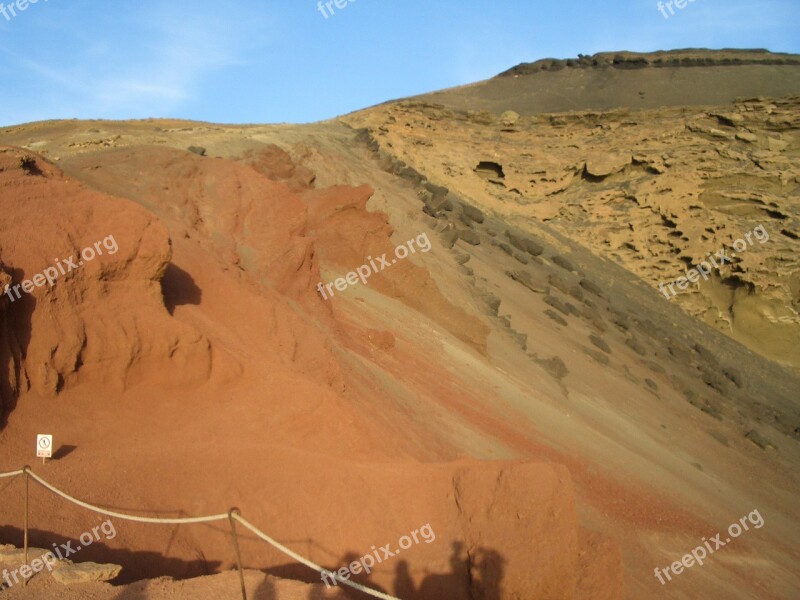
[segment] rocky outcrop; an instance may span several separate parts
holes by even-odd
[[[7,567],[17,567],[24,564],[24,550],[9,544],[0,544],[0,566]],[[29,562],[34,559],[41,558],[50,551],[40,548],[28,547],[28,558]]]
[[[58,582],[66,586],[95,582],[106,582],[111,581],[118,577],[122,570],[121,565],[109,564],[101,564],[90,562],[74,563],[70,561],[61,561],[53,571],[52,576]]]
[[[602,52],[591,56],[580,55],[575,59],[559,59],[547,58],[528,63],[522,63],[502,73],[497,77],[508,77],[526,75],[543,71],[556,71],[566,68],[579,69],[596,68],[635,69],[669,67],[728,66],[749,65],[800,65],[800,59],[797,55],[776,53],[772,53],[766,50],[741,50],[733,49],[720,51],[696,49],[692,50],[677,50],[648,53],[624,52]]]
[[[20,356],[8,315],[10,300],[4,296],[0,296],[0,424],[2,424],[3,418],[12,405],[19,391],[18,377],[19,361]],[[0,291],[5,290],[8,285],[12,283],[12,277],[0,267]]]
[[[382,528],[363,534],[364,547],[369,548],[369,539],[386,530],[402,532],[404,523],[420,524],[419,542],[401,550],[395,542],[388,548],[395,554],[375,567],[370,577],[353,577],[357,582],[387,590],[400,598],[465,600],[480,599],[547,598],[566,600],[620,600],[625,597],[621,551],[617,543],[606,536],[588,531],[580,525],[572,479],[564,466],[533,461],[503,461],[484,463],[461,461],[432,465],[420,465],[408,468],[392,466],[375,478],[376,472],[368,467],[353,465],[356,481],[368,475],[373,486],[368,490],[362,507],[344,507],[339,514],[344,523],[353,518],[369,519],[380,507],[374,505],[372,498],[390,497],[400,501],[391,514],[382,516]],[[420,494],[412,485],[425,480],[425,494]],[[319,560],[328,568],[329,557],[319,552]]]
[[[132,381],[150,378],[179,385],[204,381],[210,374],[210,351],[207,339],[187,325],[174,321],[165,309],[160,285],[171,259],[171,244],[166,228],[146,212],[131,203],[88,190],[65,177],[52,163],[18,149],[0,149],[0,211],[5,217],[0,223],[0,252],[6,283],[0,311],[0,357],[3,367],[1,391],[6,402],[22,388],[51,396],[80,382],[101,383],[123,391]]]
[[[661,284],[672,284],[689,270],[709,263],[711,274],[663,300],[678,303],[689,312],[765,356],[796,367],[800,362],[796,340],[800,331],[800,307],[797,300],[797,245],[800,216],[792,197],[798,181],[796,131],[800,117],[800,100],[796,97],[773,99],[763,97],[742,99],[729,106],[682,109],[581,111],[521,117],[510,135],[502,117],[488,114],[486,123],[477,122],[466,113],[417,101],[385,106],[365,136],[373,135],[381,157],[390,149],[408,168],[419,168],[428,185],[447,189],[448,197],[470,198],[482,213],[497,213],[508,219],[525,218],[548,222],[568,237],[621,264],[658,290]],[[474,172],[475,159],[488,153],[482,141],[490,135],[514,136],[491,150],[504,172],[502,187]],[[447,211],[433,210],[428,200],[426,212],[440,221],[452,220]],[[730,260],[710,262],[708,256],[724,251]],[[363,126],[362,117],[353,117],[353,126]],[[527,250],[512,237],[511,247]],[[446,233],[454,245],[459,233]]]
[[[309,230],[316,239],[325,260],[341,269],[343,273],[364,265],[366,257],[378,257],[385,254],[393,263],[390,268],[383,269],[369,277],[370,285],[388,296],[399,300],[440,324],[456,336],[480,351],[485,351],[488,331],[484,324],[459,307],[450,303],[439,290],[428,272],[410,260],[392,259],[394,248],[391,237],[393,231],[383,213],[368,211],[366,205],[374,191],[368,186],[350,188],[342,186],[330,189],[308,191],[304,196],[309,208]],[[458,232],[459,237],[472,244],[480,244],[480,238],[476,232],[469,230]],[[472,211],[472,218],[483,218],[479,211]]]
[[[117,578],[123,569],[120,565],[89,562],[76,563],[68,559],[60,559],[50,550],[32,547],[28,547],[27,558],[23,548],[18,548],[12,545],[0,545],[0,565],[4,570],[4,577],[0,581],[0,591],[12,589],[18,594],[22,592],[21,581],[26,578],[49,577],[65,586],[90,583],[107,582]],[[40,597],[38,593],[31,593],[30,597]],[[10,582],[12,588],[7,588]]]
[[[455,499],[464,526],[470,578],[470,598],[547,598],[569,600],[588,597],[577,595],[578,583],[583,574],[579,557],[588,550],[582,543],[581,530],[577,523],[572,486],[567,470],[562,467],[528,463],[510,465],[496,469],[468,468],[459,471],[454,477]],[[612,569],[606,573],[606,581],[614,581],[615,592],[607,596],[592,594],[590,598],[623,598],[621,553],[614,548],[616,559]]]

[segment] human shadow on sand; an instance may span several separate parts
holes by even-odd
[[[387,590],[371,581],[368,577],[352,576],[351,580],[378,591],[392,595],[403,600],[440,600],[445,598],[457,600],[500,600],[505,561],[500,553],[493,550],[479,547],[467,555],[463,542],[452,542],[450,561],[450,571],[446,573],[425,572],[418,586],[414,583],[420,580],[419,573],[415,577],[407,560],[398,560],[395,566],[392,590]],[[370,596],[348,587],[338,584],[347,597],[366,600]],[[308,595],[308,600],[327,600],[331,597],[325,594],[324,588],[318,586]],[[340,565],[348,565],[360,558],[356,553],[348,553],[342,557]],[[339,567],[330,567],[332,572]]]

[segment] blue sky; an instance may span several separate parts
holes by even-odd
[[[113,119],[171,117],[227,123],[307,122],[325,119],[392,99],[486,79],[518,63],[546,57],[568,57],[622,49],[640,51],[692,47],[764,47],[774,51],[800,52],[800,0],[696,0],[665,20],[652,0],[573,1],[471,0],[353,0],[325,19],[315,0],[275,2],[268,0],[105,0],[39,0],[8,20],[0,14],[0,126],[53,118],[96,118]]]

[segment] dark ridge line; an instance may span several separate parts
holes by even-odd
[[[696,49],[684,49],[643,53],[625,51],[613,52],[603,52],[592,55],[579,54],[577,58],[562,59],[546,58],[533,62],[521,63],[499,74],[495,78],[526,75],[544,71],[558,71],[565,68],[596,69],[629,69],[677,67],[767,65],[800,65],[800,55],[780,53],[773,53],[765,49],[726,49],[718,50]]]

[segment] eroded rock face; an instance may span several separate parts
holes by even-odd
[[[269,143],[259,150],[249,149],[243,153],[239,160],[270,179],[284,184],[294,192],[299,192],[310,188],[315,180],[315,174],[305,166],[295,164],[290,155],[279,147]]]
[[[676,67],[698,67],[752,65],[799,65],[800,61],[796,55],[771,53],[765,50],[743,50],[705,51],[697,48],[696,50],[677,50],[648,53],[624,52],[603,52],[590,56],[581,55],[576,59],[544,59],[529,63],[522,63],[502,73],[497,77],[510,77],[527,75],[543,71],[555,71],[565,68],[634,69]]]
[[[565,467],[550,468],[534,464],[511,465],[496,472],[487,470],[465,469],[454,476],[455,500],[466,523],[471,589],[471,597],[484,598],[498,597],[509,598],[520,597],[573,599],[577,585],[579,549],[577,519],[573,520],[575,508],[571,482]],[[558,541],[552,552],[546,551],[547,541]]]
[[[122,570],[121,565],[107,564],[101,564],[90,562],[73,563],[70,561],[61,561],[53,571],[52,576],[55,580],[62,584],[67,586],[95,582],[105,582],[110,581],[118,577]]]
[[[9,544],[0,544],[0,564],[4,567],[17,567],[24,564],[24,550]],[[50,551],[40,548],[28,547],[28,561],[42,557]]]
[[[354,270],[365,263],[365,257],[378,257],[384,254],[392,260],[394,250],[390,237],[393,229],[386,223],[386,214],[367,211],[366,205],[375,190],[367,186],[352,188],[341,186],[333,188],[310,191],[303,195],[309,206],[309,226],[325,259],[338,266],[342,272]],[[388,296],[397,299],[433,319],[459,338],[483,352],[486,347],[487,328],[479,321],[460,308],[451,304],[437,288],[431,276],[426,270],[416,266],[411,260],[398,260],[394,265],[371,276],[368,284]]]
[[[0,258],[5,272],[0,317],[0,358],[4,367],[2,396],[14,396],[22,385],[44,395],[52,395],[79,382],[103,383],[121,391],[140,376],[181,383],[205,381],[210,371],[209,345],[205,338],[188,326],[171,319],[164,306],[160,284],[172,256],[167,228],[134,204],[87,190],[64,176],[54,165],[15,148],[0,149],[0,211],[5,217],[0,223]]]
[[[39,548],[29,547],[27,553],[27,563],[24,549],[9,545],[0,544],[0,567],[6,568],[6,574],[11,573],[5,581],[5,585],[11,582],[12,586],[20,581],[25,571],[20,572],[23,566],[27,566],[28,577],[46,576],[50,574],[54,580],[66,586],[89,583],[107,582],[117,578],[123,569],[120,565],[89,562],[76,563],[68,559],[59,559],[52,551]],[[3,590],[4,581],[0,579],[0,591]]]
[[[10,301],[3,295],[0,299],[0,417],[5,414],[19,391],[17,375],[19,362],[19,352],[8,317],[8,309]],[[12,281],[11,275],[0,270],[0,290],[5,289]]]
[[[420,530],[418,543],[396,553],[374,572],[372,581],[401,598],[469,600],[476,599],[549,598],[567,600],[615,600],[625,597],[621,553],[618,545],[607,537],[586,531],[579,524],[572,480],[566,467],[532,461],[506,461],[480,464],[464,461],[455,463],[417,466],[412,469],[392,469],[389,475],[380,478],[371,492],[404,499],[387,519],[414,523],[427,518],[428,526]],[[421,478],[426,482],[425,494],[411,491],[410,483]],[[347,520],[353,509],[347,508],[340,514]],[[398,550],[396,543],[390,550]]]
[[[779,99],[753,98],[714,108],[668,108],[635,112],[627,109],[546,114],[519,118],[513,133],[507,133],[503,117],[487,114],[482,121],[446,106],[404,101],[352,117],[354,127],[368,126],[382,152],[398,157],[434,185],[446,186],[450,194],[471,199],[480,210],[510,219],[536,219],[554,226],[564,235],[621,264],[659,291],[660,284],[673,284],[690,270],[708,264],[709,273],[665,298],[768,358],[797,367],[800,363],[800,350],[796,344],[800,331],[798,243],[800,220],[796,200],[799,188],[797,124],[800,119],[800,100],[796,96]],[[502,184],[474,176],[474,156],[486,155],[490,149],[505,173]],[[729,259],[712,263],[708,257],[724,251]],[[445,213],[430,211],[438,220],[445,220]],[[506,136],[505,143],[497,143],[496,136]]]

